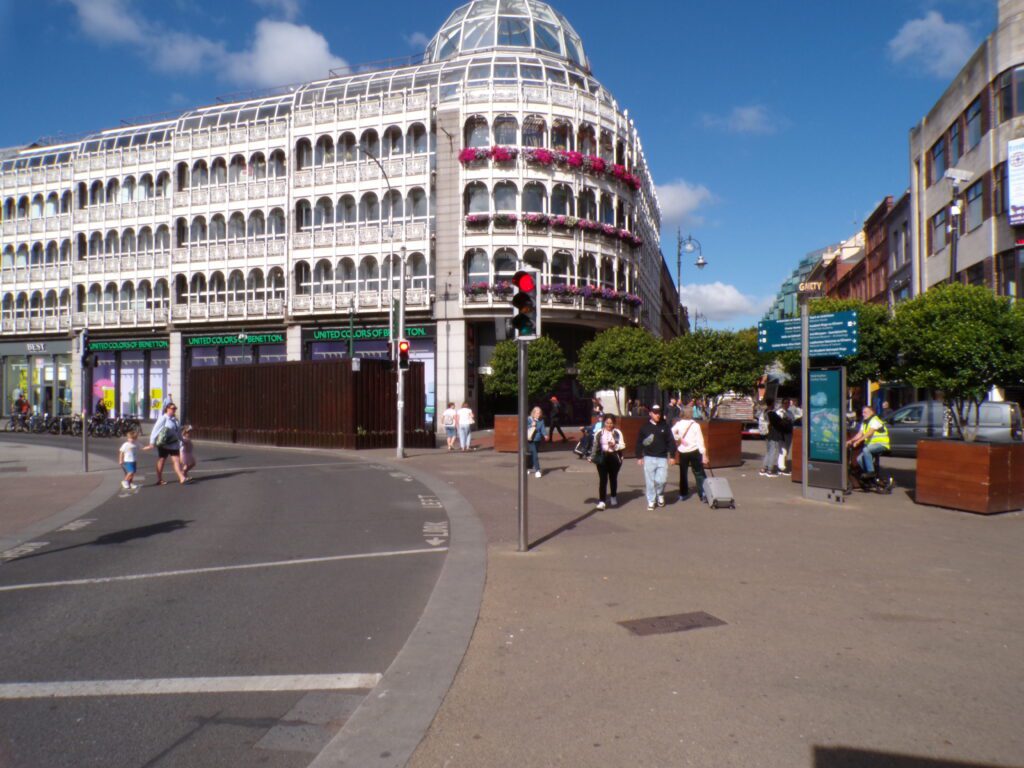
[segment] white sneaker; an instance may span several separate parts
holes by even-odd
[[[663,495],[659,495],[657,498],[657,504],[660,508],[665,506],[665,500]]]
[[[655,508],[656,507],[652,504],[648,503],[647,507],[647,511],[649,512],[653,512]]]
[[[126,487],[131,490],[138,490],[140,486],[132,482]]]
[[[610,506],[613,507],[617,507],[618,505],[618,501],[616,496],[611,496],[609,500]]]
[[[124,489],[129,489],[129,484],[127,480],[123,480],[121,483],[121,487]]]
[[[601,510],[605,510],[606,506],[604,501],[599,501],[596,506],[596,509],[600,511]]]
[[[541,471],[536,471],[535,473],[535,477],[537,478],[541,478],[542,476],[542,475]]]

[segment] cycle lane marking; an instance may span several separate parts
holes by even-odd
[[[0,592],[11,592],[37,589],[95,585],[102,584],[215,573],[306,565],[352,560],[397,557],[447,552],[447,546],[438,548],[400,550],[380,552],[362,553],[266,562],[167,571],[144,574],[131,574],[127,575],[8,585],[0,586]],[[35,542],[45,547],[46,542]]]

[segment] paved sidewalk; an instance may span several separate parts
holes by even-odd
[[[471,454],[413,450],[407,463],[445,479],[471,502],[485,525],[489,541],[488,579],[477,628],[454,685],[410,764],[418,768],[469,766],[764,766],[830,768],[980,764],[1024,767],[1024,740],[1018,709],[1024,697],[1024,515],[1012,514],[989,518],[914,505],[903,489],[888,497],[854,495],[841,507],[801,500],[797,483],[757,477],[762,445],[750,442],[745,467],[725,470],[739,501],[737,510],[710,510],[693,499],[647,513],[641,472],[633,460],[622,468],[618,508],[595,513],[596,471],[566,450],[541,454],[544,478],[529,480],[531,553],[517,554],[513,456],[485,449]],[[617,622],[698,611],[708,612],[725,625],[667,634],[635,636]],[[888,460],[903,483],[912,483],[912,461]],[[890,755],[942,758],[941,764],[895,761]]]

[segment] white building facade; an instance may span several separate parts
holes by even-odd
[[[0,159],[0,382],[6,411],[21,393],[41,412],[69,412],[103,399],[117,413],[150,418],[169,393],[187,409],[187,371],[198,366],[387,355],[390,309],[399,296],[399,264],[406,263],[406,323],[414,357],[426,362],[428,410],[450,400],[484,408],[481,379],[503,318],[509,316],[507,279],[523,264],[542,271],[544,331],[560,342],[570,358],[599,329],[636,322],[658,333],[660,313],[659,207],[638,134],[628,115],[593,77],[579,38],[563,16],[537,0],[476,0],[454,11],[429,46],[423,62],[388,70],[335,76],[273,96],[192,110],[175,119],[100,132],[75,143],[11,150]],[[82,372],[79,361],[84,332],[99,367]]]

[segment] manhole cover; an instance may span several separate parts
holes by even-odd
[[[701,628],[724,626],[725,622],[705,612],[702,611],[672,615],[646,618],[617,622],[637,636],[642,636],[680,632]]]

